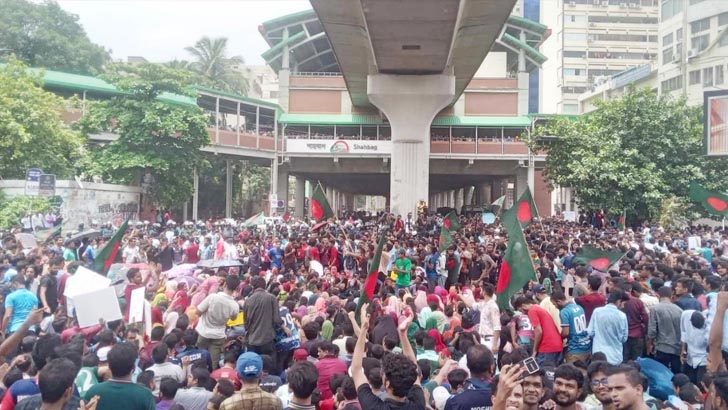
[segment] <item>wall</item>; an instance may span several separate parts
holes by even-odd
[[[289,108],[288,112],[293,113],[311,113],[340,114],[342,106],[342,91],[334,90],[320,90],[298,89],[291,89],[289,99]]]
[[[509,93],[467,92],[465,95],[465,115],[518,115],[518,93]]]
[[[474,78],[502,78],[507,77],[508,73],[507,68],[507,52],[489,52],[479,68],[475,73]]]
[[[534,173],[534,201],[541,217],[549,217],[554,214],[551,196],[551,191],[548,184],[543,175],[543,170],[536,169]]]
[[[56,185],[56,194],[62,201],[60,211],[65,220],[64,227],[71,230],[77,229],[79,224],[83,223],[88,229],[94,220],[101,224],[108,222],[118,225],[126,219],[134,220],[138,219],[141,188],[129,186],[83,182],[82,190],[75,181],[65,180],[57,180]],[[2,180],[0,184],[0,189],[9,197],[24,195],[25,180]]]

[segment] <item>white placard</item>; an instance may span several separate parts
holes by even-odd
[[[575,211],[563,211],[563,217],[565,221],[576,222],[576,218],[577,216]]]
[[[145,334],[147,337],[151,337],[152,327],[153,326],[151,309],[152,309],[151,303],[145,300],[144,301],[144,316]]]
[[[392,150],[392,145],[391,141],[364,140],[356,140],[298,139],[288,139],[286,143],[286,151],[290,153],[322,153],[338,155],[377,154],[390,154]]]
[[[79,267],[74,275],[70,276],[67,280],[64,292],[64,296],[68,298],[74,298],[78,295],[110,287],[111,280],[84,267]]]
[[[701,237],[699,236],[692,236],[688,237],[688,248],[692,250],[693,249],[701,249]]]
[[[129,301],[127,301],[129,308],[129,319],[128,323],[135,323],[143,321],[144,306],[145,287],[140,287],[131,291],[131,296]]]
[[[99,319],[103,319],[107,322],[122,319],[122,315],[116,294],[113,288],[109,287],[97,290],[92,292],[75,295],[73,299],[79,326],[82,328],[92,326],[98,323]]]

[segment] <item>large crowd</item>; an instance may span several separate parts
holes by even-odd
[[[69,241],[59,237],[27,250],[11,237],[3,238],[0,295],[3,299],[0,381],[3,390],[0,410],[59,409],[135,410],[276,409],[316,410],[431,409],[563,410],[728,409],[728,333],[728,292],[723,291],[728,276],[728,234],[702,225],[673,231],[649,223],[621,230],[599,220],[572,222],[547,217],[523,229],[538,279],[528,283],[500,310],[496,287],[509,236],[500,223],[484,224],[480,217],[461,217],[450,248],[439,243],[443,215],[353,214],[315,226],[293,219],[249,227],[231,220],[175,224],[167,212],[161,224],[133,223],[122,236],[116,268],[100,273],[116,277],[124,318],[81,328],[63,289],[80,266],[92,268],[112,234]],[[617,264],[601,270],[573,261],[585,245],[625,254]],[[129,317],[131,294],[142,287],[151,306],[151,329]],[[378,277],[373,297],[362,304],[362,288],[371,271]],[[379,266],[371,264],[381,235],[386,235]]]

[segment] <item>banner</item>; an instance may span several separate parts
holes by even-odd
[[[392,145],[391,141],[366,140],[337,140],[315,139],[288,139],[286,143],[286,153],[314,153],[344,155],[371,154],[390,154],[392,150]]]

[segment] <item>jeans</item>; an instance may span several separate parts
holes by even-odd
[[[537,361],[540,367],[557,367],[560,361],[562,352],[554,352],[552,353],[538,353],[536,357]]]
[[[247,344],[247,351],[255,352],[260,355],[267,355],[271,357],[273,363],[278,367],[277,349],[276,351],[275,342],[270,343],[265,345],[259,346]]]
[[[213,367],[213,370],[220,367],[220,361],[222,354],[222,349],[225,338],[215,339],[209,339],[199,335],[197,343],[197,347],[206,350],[210,353]]]
[[[706,373],[706,366],[698,366],[696,369],[687,364],[683,364],[683,373],[688,376],[691,382],[699,386],[704,374]]]
[[[437,285],[443,288],[445,288],[445,285],[447,280],[447,276],[438,276],[437,281]]]
[[[623,349],[623,359],[625,362],[629,361],[633,361],[640,357],[644,355],[645,347],[645,339],[642,337],[628,337],[627,341]]]
[[[567,363],[572,364],[580,360],[585,363],[588,363],[591,353],[584,353],[578,354],[570,353],[566,353],[565,356],[564,362]]]
[[[655,360],[661,363],[670,369],[674,373],[678,373],[682,372],[682,364],[679,355],[656,351],[655,356]]]

